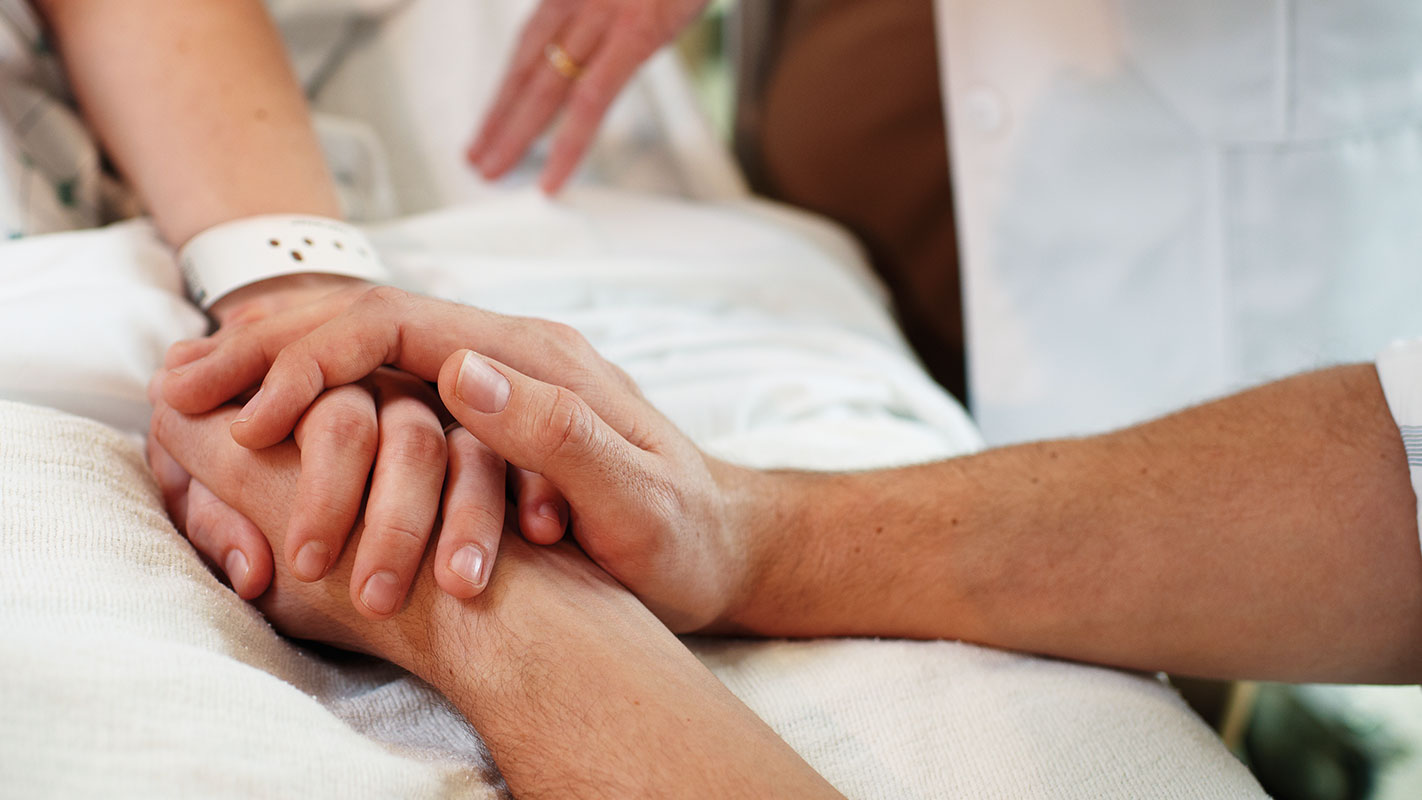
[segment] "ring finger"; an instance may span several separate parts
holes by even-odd
[[[523,84],[516,93],[517,102],[506,109],[499,109],[502,119],[492,121],[500,128],[491,135],[478,163],[487,178],[496,178],[515,165],[539,135],[549,126],[571,92],[574,80],[564,75],[540,53],[540,62],[529,71]],[[612,22],[612,14],[598,5],[570,20],[554,39],[546,43],[560,49],[574,65],[583,71],[594,57]]]

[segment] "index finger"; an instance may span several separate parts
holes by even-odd
[[[475,348],[540,380],[580,391],[575,379],[592,377],[590,359],[597,357],[572,329],[554,323],[509,317],[484,310],[382,287],[371,290],[349,309],[281,351],[272,364],[259,393],[251,399],[232,425],[232,438],[247,448],[260,449],[284,440],[313,401],[325,389],[361,380],[381,366],[392,366],[430,382],[436,381],[444,361],[458,350]],[[607,421],[621,430],[623,420],[615,413]]]

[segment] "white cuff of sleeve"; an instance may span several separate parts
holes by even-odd
[[[265,215],[239,219],[217,225],[194,236],[178,253],[178,260],[194,302],[206,310],[228,293],[247,285],[278,276],[308,273],[322,273],[349,276],[379,283],[389,282],[390,276],[368,239],[355,227],[333,219],[313,216]]]
[[[1385,398],[1399,430],[1406,454],[1412,486],[1418,499],[1419,534],[1422,538],[1422,338],[1395,341],[1382,351],[1376,359],[1376,366]]]

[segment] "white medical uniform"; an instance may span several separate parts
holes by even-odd
[[[1413,0],[937,0],[963,267],[972,405],[990,443],[1110,429],[1270,378],[1342,361],[1367,361],[1391,338],[1422,334],[1422,4]]]

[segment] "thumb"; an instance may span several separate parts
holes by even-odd
[[[439,393],[449,412],[473,435],[514,466],[540,474],[554,484],[576,509],[607,502],[619,502],[617,498],[633,490],[648,467],[648,455],[618,434],[574,391],[533,379],[506,365],[464,349],[451,355],[443,364],[438,381]]]

